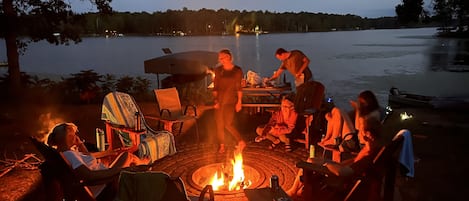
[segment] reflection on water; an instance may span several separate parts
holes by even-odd
[[[429,66],[432,71],[438,71],[461,72],[469,72],[469,40],[465,39],[456,39],[440,38],[436,39],[430,51],[430,64]]]

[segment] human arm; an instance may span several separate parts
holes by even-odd
[[[78,151],[83,153],[86,154],[90,154],[90,153],[86,147],[84,143],[84,141],[82,141],[78,135],[75,135],[75,136],[74,140],[73,145],[75,145]]]
[[[337,176],[344,177],[350,176],[354,173],[353,169],[349,166],[347,165],[343,165],[339,163],[331,162],[326,162],[322,164],[325,167],[332,173]]]
[[[79,152],[70,150],[70,151],[61,152],[61,154],[64,159],[70,166],[74,171],[75,175],[80,179],[85,181],[93,183],[99,181],[113,179],[114,177],[119,175],[120,169],[128,164],[128,153],[126,152],[122,154],[118,157],[116,159],[110,167],[108,167],[102,163],[98,162],[95,158],[89,155],[86,155]]]
[[[268,78],[268,81],[271,81],[276,79],[282,74],[285,69],[284,70],[283,66],[280,66],[275,72],[272,76],[273,77]]]
[[[237,97],[237,102],[235,107],[235,111],[238,112],[242,109],[242,90],[238,90],[240,91],[237,91],[237,95],[238,99]]]
[[[219,108],[218,96],[218,92],[216,91],[212,91],[212,93],[214,100],[214,108],[217,109]]]
[[[304,55],[302,60],[302,62],[303,60],[302,65],[299,70],[295,76],[298,77],[300,77],[303,73],[303,72],[308,66],[310,62],[309,58],[308,57]]]
[[[297,112],[293,110],[291,110],[288,116],[288,117],[283,119],[283,122],[277,122],[274,127],[276,133],[277,132],[279,134],[288,134],[292,132],[295,127],[297,118],[298,116]],[[278,112],[280,113],[282,112]],[[280,115],[282,114],[278,114]]]
[[[112,168],[100,170],[90,170],[87,166],[83,165],[81,165],[74,169],[75,174],[82,180],[86,183],[94,183],[102,181],[110,181],[114,179],[117,179],[122,169],[123,168],[115,166]]]
[[[218,94],[219,86],[219,80],[220,76],[217,69],[214,69],[213,73],[214,75],[213,83],[214,85],[212,92],[212,93],[214,100],[214,108],[217,109],[219,108],[219,92]]]
[[[242,109],[242,96],[243,96],[241,83],[243,75],[243,73],[240,67],[238,67],[236,68],[240,70],[238,70],[235,79],[235,86],[237,90],[237,101],[235,107],[235,111],[238,112]]]

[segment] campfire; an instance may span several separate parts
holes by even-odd
[[[249,187],[251,184],[251,180],[246,180],[244,172],[243,163],[243,159],[241,151],[234,151],[234,157],[231,161],[231,167],[225,168],[222,166],[220,171],[216,171],[213,176],[209,183],[212,185],[214,191],[222,190],[235,191]]]

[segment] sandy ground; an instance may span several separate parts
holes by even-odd
[[[402,128],[406,128],[412,131],[415,160],[415,177],[411,178],[399,175],[396,184],[396,200],[412,201],[420,200],[424,201],[441,200],[464,200],[468,176],[464,173],[469,167],[469,163],[465,153],[468,146],[469,114],[463,111],[439,111],[427,109],[402,109],[394,109],[393,115],[385,122],[386,136],[390,138]],[[63,121],[74,122],[78,125],[82,137],[89,142],[95,142],[94,136],[95,128],[103,128],[104,126],[100,119],[101,105],[61,105],[57,106],[43,105],[31,103],[27,104],[14,103],[10,104],[1,103],[0,126],[0,160],[5,161],[9,159],[21,159],[26,154],[33,153],[41,157],[28,141],[28,136],[43,136],[47,129],[55,123]],[[40,174],[38,170],[27,170],[19,166],[0,178],[0,200],[43,200],[42,186],[40,180]],[[257,115],[250,115],[244,112],[239,115],[238,126],[247,140],[253,140],[255,126],[266,121],[268,117]],[[214,121],[210,117],[210,109],[199,121],[199,127],[203,142],[211,143],[213,134],[211,127]],[[194,131],[193,126],[187,125],[183,131],[188,134],[177,137],[178,143],[191,143],[191,135]],[[138,103],[145,115],[156,115],[156,103]],[[398,115],[403,112],[413,115],[412,119],[401,121]],[[6,163],[2,162],[0,167],[3,171]]]

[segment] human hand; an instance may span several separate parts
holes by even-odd
[[[219,103],[215,103],[215,105],[213,106],[215,109],[219,109],[220,107]]]
[[[85,143],[80,139],[81,138],[77,135],[76,134],[73,142],[74,145],[79,145]]]
[[[352,108],[357,109],[358,107],[358,103],[356,101],[352,100],[351,99],[350,104],[352,107]]]
[[[242,107],[242,104],[239,102],[238,102],[235,107],[235,111],[237,112],[241,111]]]

